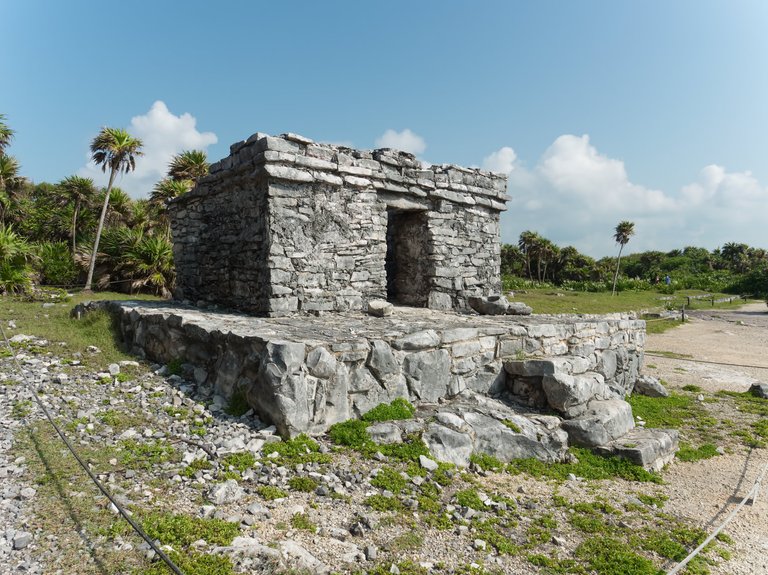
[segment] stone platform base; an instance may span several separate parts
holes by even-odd
[[[372,317],[359,312],[335,313],[319,317],[302,315],[283,318],[261,318],[187,307],[167,302],[127,302],[94,302],[72,313],[81,313],[95,307],[106,307],[116,319],[131,352],[161,363],[176,361],[193,365],[197,384],[211,386],[221,396],[242,393],[262,419],[273,422],[283,437],[325,432],[332,424],[359,416],[378,405],[401,397],[423,406],[442,404],[466,392],[472,396],[507,396],[536,410],[563,410],[566,419],[588,415],[572,412],[593,399],[622,398],[632,390],[642,359],[646,322],[626,315],[596,316],[476,316],[398,306],[391,317]],[[534,372],[542,366],[552,372],[545,379],[547,392],[560,405],[532,404],[534,397],[524,392],[543,385]],[[542,459],[553,460],[566,452],[560,442],[561,426],[548,447],[537,446]],[[515,439],[514,445],[526,444],[524,436],[537,437],[533,423],[519,426],[525,433]],[[464,425],[472,426],[472,408],[453,409]],[[525,362],[520,368],[528,375],[513,375],[512,365],[527,358],[542,358],[539,364]],[[573,402],[562,395],[572,387],[584,396]],[[489,406],[484,406],[475,419],[486,417]],[[550,427],[552,422],[540,420],[536,425]],[[451,434],[438,429],[432,435]]]

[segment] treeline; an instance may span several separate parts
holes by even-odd
[[[633,289],[639,290],[654,287],[662,291],[673,291],[677,289],[698,289],[721,292],[764,296],[768,294],[768,252],[764,249],[751,247],[742,243],[728,243],[712,251],[697,247],[687,247],[666,252],[652,251],[623,255],[619,263],[620,274],[617,284],[617,291]],[[610,291],[617,260],[614,256],[596,259],[580,253],[574,246],[560,247],[532,230],[521,233],[517,245],[503,244],[501,248],[501,271],[505,279],[505,286],[512,289],[533,283],[545,283],[583,291]],[[671,280],[668,286],[664,280],[668,275]]]
[[[92,287],[127,292],[141,291],[168,296],[173,287],[175,278],[167,210],[169,200],[191,189],[196,179],[207,173],[208,163],[204,152],[195,150],[182,152],[171,160],[167,176],[155,185],[149,198],[135,200],[117,187],[102,188],[95,185],[92,179],[74,175],[55,183],[34,184],[20,174],[20,165],[7,151],[14,134],[0,113],[0,293],[24,293],[39,285],[67,288],[83,287],[95,252]],[[108,173],[132,170],[142,143],[120,130],[104,128],[91,145],[92,159]],[[97,234],[103,216],[103,232]]]

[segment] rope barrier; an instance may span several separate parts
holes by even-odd
[[[692,359],[693,358],[674,357],[661,353],[655,353],[651,351],[644,351],[645,355],[681,361],[685,361],[694,363],[698,363],[720,365],[734,367],[740,367],[756,369],[768,369],[768,366],[764,366],[744,364],[738,364],[732,363]]]
[[[768,471],[768,463],[766,465],[750,491],[747,494],[738,505],[729,515],[721,525],[716,529],[695,549],[682,561],[675,566],[674,568],[667,572],[667,575],[675,575],[682,569],[708,545],[736,515],[751,497],[753,505],[756,500],[763,479]]]
[[[126,509],[118,502],[92,472],[76,451],[69,440],[55,422],[50,413],[29,381],[3,328],[0,323],[0,331],[7,347],[26,387],[30,392],[49,422],[75,459],[101,492],[115,507],[119,513],[130,525],[134,530],[166,564],[175,575],[185,575],[180,569],[170,558],[146,533],[130,516]]]

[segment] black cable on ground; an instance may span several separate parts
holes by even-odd
[[[123,518],[127,521],[134,530],[166,564],[175,575],[185,575],[180,569],[170,558],[146,533],[130,516],[126,509],[116,500],[92,472],[78,454],[68,439],[55,422],[32,385],[28,380],[17,358],[15,351],[7,337],[3,328],[0,323],[0,332],[12,356],[14,362],[21,375],[23,382],[50,423],[73,456],[93,482],[115,507]]]

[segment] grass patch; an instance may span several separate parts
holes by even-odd
[[[413,531],[408,531],[398,536],[391,541],[389,545],[389,551],[397,553],[409,550],[413,550],[421,548],[424,543],[424,536],[420,531],[412,530]]]
[[[119,442],[120,448],[118,451],[118,457],[121,463],[128,468],[135,469],[143,469],[147,470],[156,465],[172,461],[178,460],[179,455],[173,447],[164,441],[154,441],[142,442],[131,439],[127,439]]]
[[[379,494],[375,494],[365,498],[365,504],[375,510],[381,512],[398,512],[404,510],[404,505],[398,498]]]
[[[628,398],[634,415],[643,419],[649,428],[673,428],[678,429],[707,415],[706,411],[692,397],[672,392],[669,397],[651,397],[635,394]]]
[[[221,463],[224,469],[231,469],[241,473],[253,467],[256,462],[255,456],[250,452],[237,452],[226,455],[221,461]]]
[[[268,457],[271,453],[276,453],[278,457],[268,458],[274,462],[283,465],[291,465],[311,463],[328,463],[332,460],[330,455],[321,453],[318,444],[304,433],[291,440],[267,444],[261,452]]]
[[[646,505],[650,506],[654,506],[659,509],[663,508],[664,504],[670,498],[664,494],[648,495],[650,494],[637,493],[636,495],[639,500]]]
[[[367,447],[372,441],[367,431],[368,423],[361,420],[354,419],[332,425],[329,429],[328,433],[331,440],[335,444],[352,448],[352,449],[361,450]]]
[[[496,471],[500,471],[504,469],[505,465],[502,461],[490,455],[479,453],[473,453],[470,457],[470,462],[484,470]]]
[[[702,389],[700,386],[692,384],[688,384],[684,386],[683,385],[682,390],[694,393],[698,393],[702,391]]]
[[[312,522],[306,514],[302,513],[296,513],[292,515],[290,523],[293,528],[303,530],[314,532],[317,530],[317,526]]]
[[[704,444],[697,448],[693,448],[689,443],[681,443],[678,451],[676,455],[676,458],[684,462],[691,462],[711,458],[719,455],[716,447],[712,444]]]
[[[414,406],[404,398],[397,398],[389,404],[381,404],[375,407],[366,413],[362,415],[361,420],[368,422],[377,422],[395,420],[402,420],[411,419],[414,415],[416,410]]]
[[[239,532],[239,526],[234,523],[216,519],[203,519],[195,517],[165,513],[152,513],[143,518],[142,524],[147,534],[154,539],[158,539],[163,543],[178,549],[187,547],[201,538],[211,545],[228,546]]]
[[[288,481],[288,485],[292,490],[301,492],[310,493],[314,492],[317,488],[319,484],[315,479],[308,477],[292,476]]]
[[[646,319],[646,333],[653,334],[660,334],[682,325],[682,322],[674,318],[660,319],[642,317],[642,319]]]
[[[370,482],[372,486],[391,492],[396,495],[401,493],[409,482],[400,474],[400,472],[391,467],[383,467],[378,473]]]
[[[658,575],[659,571],[652,561],[635,553],[626,543],[613,538],[600,536],[587,539],[576,548],[575,555],[584,561],[589,569],[603,575]]]
[[[122,360],[134,359],[124,350],[117,326],[110,315],[105,310],[99,310],[86,314],[79,320],[70,318],[69,313],[76,304],[96,299],[103,300],[144,300],[159,301],[159,298],[143,295],[130,295],[111,292],[99,292],[95,294],[77,294],[67,303],[56,303],[53,307],[43,308],[40,302],[29,302],[20,298],[10,297],[3,298],[7,318],[15,321],[20,331],[54,342],[64,342],[68,352],[82,354],[82,363],[90,368],[99,369],[110,363],[116,363]],[[88,353],[86,349],[96,343],[102,353],[94,354]]]
[[[279,488],[269,485],[264,486],[259,486],[256,491],[264,500],[271,501],[288,497],[288,493]]]
[[[228,556],[222,555],[205,554],[194,552],[187,552],[181,553],[174,551],[168,553],[169,558],[176,564],[185,575],[229,575],[235,573],[234,566]],[[166,575],[171,572],[168,567],[162,561],[158,561],[148,568],[140,571],[140,575]]]
[[[652,356],[658,356],[667,358],[672,359],[689,359],[693,358],[693,355],[680,353],[661,350],[647,350],[645,354]]]
[[[502,420],[502,422],[507,428],[511,430],[515,433],[520,433],[522,432],[521,428],[517,424],[510,420],[506,419]]]
[[[470,488],[459,491],[455,494],[455,499],[458,504],[463,507],[468,507],[480,511],[485,509],[485,506],[483,502],[480,498],[476,490],[472,488]]]
[[[729,397],[734,400],[739,410],[745,413],[749,413],[768,417],[768,399],[761,398],[747,391],[742,393],[729,391],[718,391],[715,395],[719,397]]]
[[[204,458],[200,458],[194,460],[190,462],[188,466],[182,471],[182,475],[189,478],[194,477],[197,472],[200,471],[210,470],[212,467],[212,465],[208,459]]]
[[[578,477],[586,479],[611,479],[616,477],[631,481],[643,482],[662,483],[660,476],[632,463],[627,460],[616,457],[602,457],[584,448],[571,448],[571,452],[577,457],[578,463],[544,463],[536,459],[522,459],[514,460],[507,465],[507,471],[513,474],[525,473],[537,478],[550,478],[564,481],[572,473]]]
[[[535,288],[527,288],[523,291],[516,290],[515,300],[524,302],[533,308],[534,313],[541,314],[604,314],[634,310],[661,311],[665,309],[681,309],[683,304],[687,304],[687,297],[708,294],[714,295],[715,299],[729,296],[725,294],[715,294],[699,290],[680,290],[665,296],[649,286],[649,290],[639,291],[620,291],[615,296],[611,294],[610,288],[606,291],[598,292],[576,291],[553,287]],[[714,308],[731,308],[743,305],[744,301],[740,300],[731,304],[722,303],[715,304]],[[701,302],[701,307],[713,309],[709,299]],[[691,302],[697,304],[696,299]]]

